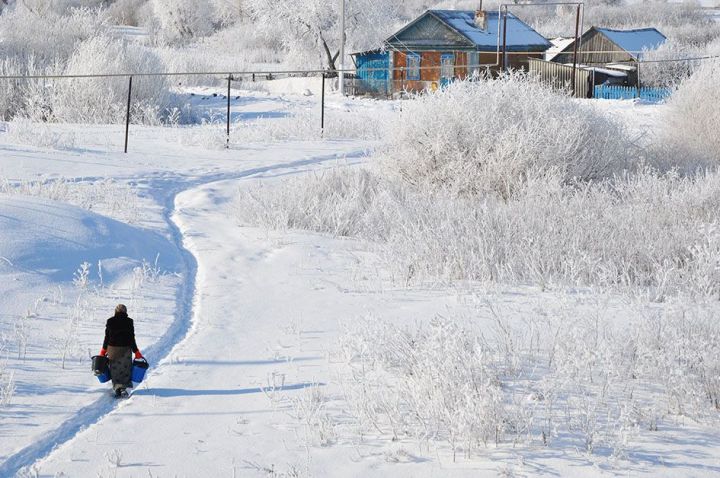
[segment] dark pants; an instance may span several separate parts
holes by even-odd
[[[107,355],[109,362],[110,373],[113,385],[113,389],[126,388],[132,387],[131,375],[132,373],[132,352],[131,347],[108,346]]]

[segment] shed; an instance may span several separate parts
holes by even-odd
[[[504,22],[503,16],[497,12],[465,10],[428,10],[384,41],[385,53],[375,50],[353,54],[359,77],[369,90],[382,91],[382,80],[386,81],[384,91],[389,93],[407,90],[414,91],[437,88],[455,79],[462,79],[481,69],[499,70],[505,59],[497,52],[502,45]],[[527,70],[527,57],[541,58],[550,45],[546,39],[513,14],[508,12],[507,19],[506,49],[508,53],[507,61],[509,67]]]
[[[642,58],[643,51],[656,49],[666,41],[666,37],[655,28],[649,28],[625,30],[619,30],[595,27],[593,26],[581,36],[578,52],[577,63],[594,64],[600,64],[630,62],[635,62]],[[560,63],[571,63],[573,59],[574,41],[572,41],[559,53],[553,57],[552,61]]]

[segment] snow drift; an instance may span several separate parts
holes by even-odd
[[[180,261],[175,248],[169,241],[156,233],[127,225],[79,208],[45,199],[0,195],[0,254],[6,267],[10,264],[17,269],[49,274],[53,280],[72,280],[72,275],[80,263],[88,262],[94,266],[101,260],[105,280],[112,280],[124,272],[129,272],[143,260],[152,261],[159,255],[158,266],[165,270],[175,271]]]

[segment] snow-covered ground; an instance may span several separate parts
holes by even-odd
[[[373,140],[297,140],[237,143],[229,150],[210,150],[192,128],[132,127],[130,154],[120,154],[121,127],[64,127],[64,133],[75,135],[75,146],[61,151],[24,146],[0,136],[0,193],[0,369],[6,382],[11,372],[15,391],[8,403],[0,406],[0,476],[11,476],[22,470],[42,476],[313,476],[577,476],[626,474],[652,476],[712,476],[720,473],[720,434],[699,424],[677,424],[641,437],[624,460],[572,449],[491,447],[481,454],[454,462],[446,448],[427,449],[411,442],[390,443],[371,436],[361,440],[343,428],[344,391],[334,353],[342,331],[367,317],[404,327],[427,322],[438,315],[466,317],[480,328],[491,324],[499,308],[520,322],[527,316],[560,307],[577,314],[600,305],[617,325],[635,319],[648,309],[671,308],[677,304],[643,305],[621,297],[599,297],[589,293],[544,292],[536,289],[406,288],[390,282],[368,244],[299,232],[275,232],[242,226],[237,220],[237,190],[261,182],[271,185],[281,178],[312,170],[362,163]],[[153,365],[148,376],[127,401],[115,401],[90,373],[89,357],[101,347],[104,322],[116,302],[125,302],[136,321],[138,344]],[[316,97],[284,97],[240,92],[232,111],[240,117],[264,117],[267,122],[282,121],[288,105],[313,107]],[[339,431],[331,446],[319,446],[298,410],[314,390],[321,390]],[[607,101],[599,106],[626,119],[640,135],[651,129],[663,106]],[[393,108],[385,102],[330,99],[330,108],[338,112]],[[32,188],[32,180],[43,180],[44,188]],[[215,101],[203,91],[199,101]],[[52,189],[63,178],[65,187]],[[90,263],[85,275],[80,263]]]

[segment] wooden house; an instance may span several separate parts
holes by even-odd
[[[509,11],[506,19],[497,12],[453,10],[429,10],[388,38],[381,49],[353,54],[358,80],[368,91],[390,94],[402,91],[419,91],[438,88],[455,79],[464,79],[475,72],[488,70],[499,71],[504,64],[511,68],[527,69],[528,57],[542,58],[544,51],[551,45],[548,41]],[[505,40],[506,54],[501,51]]]

